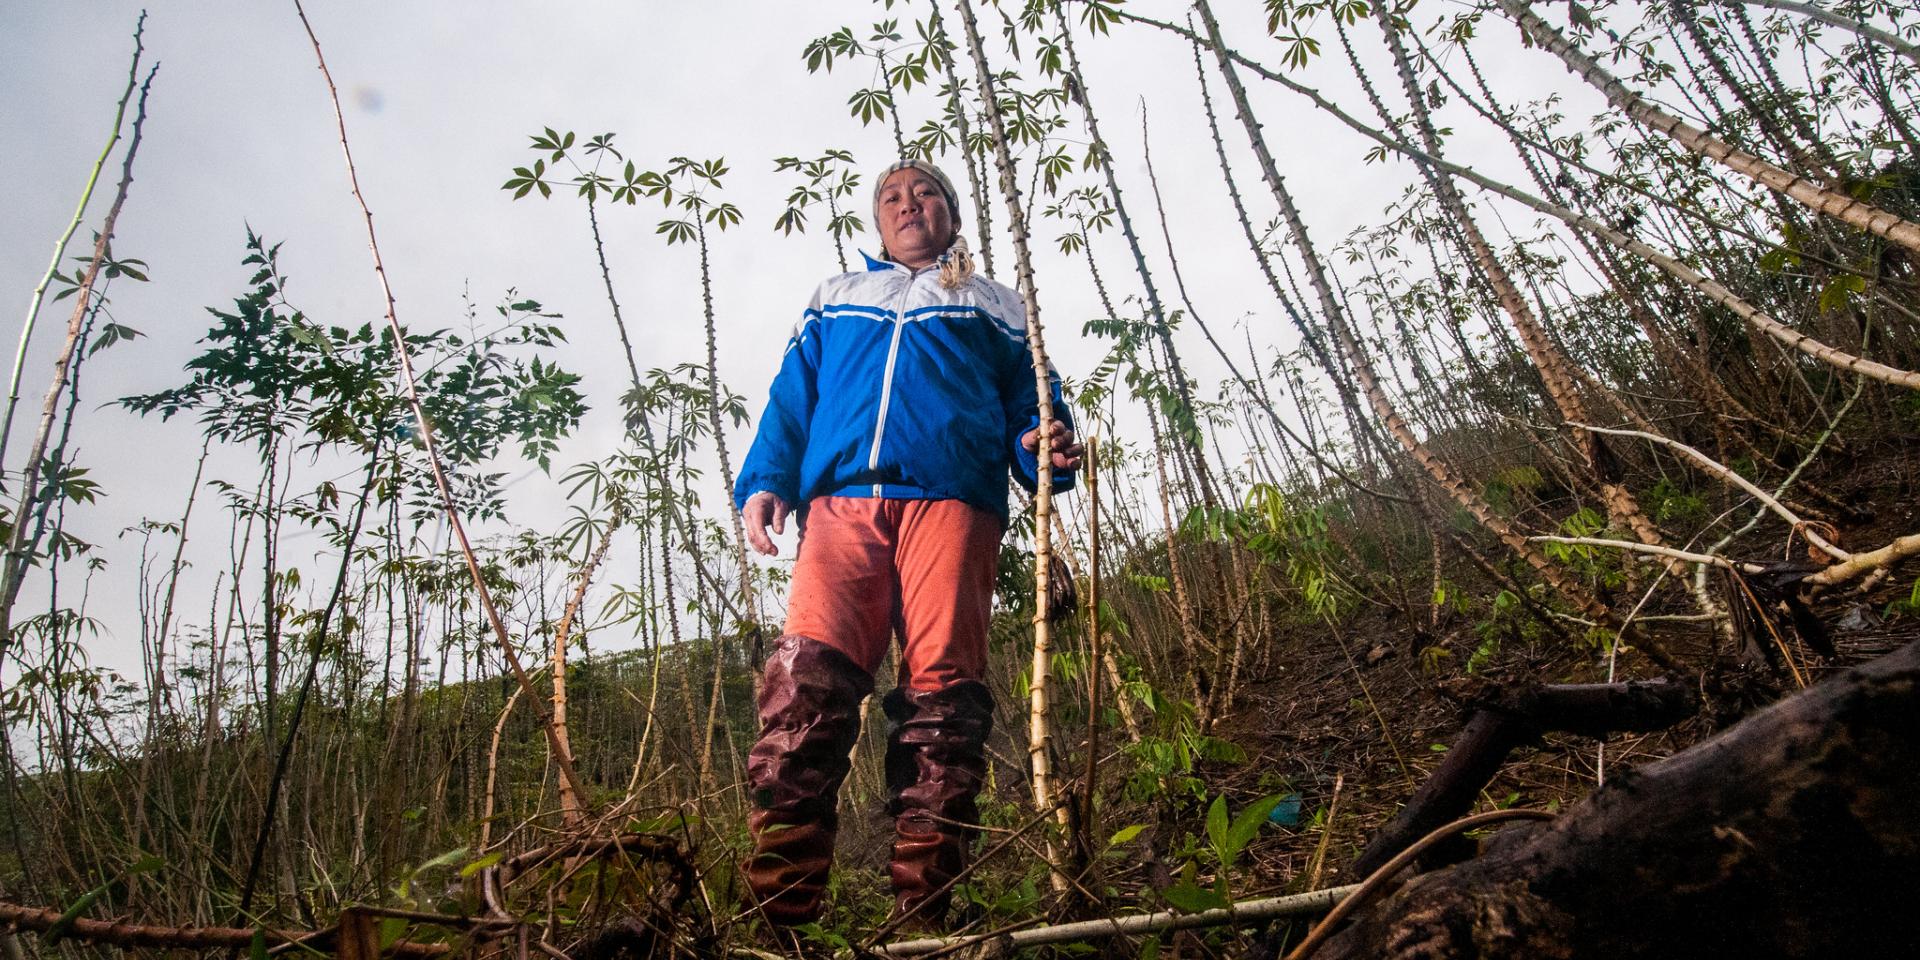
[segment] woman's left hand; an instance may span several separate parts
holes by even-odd
[[[1056,470],[1073,470],[1080,465],[1085,451],[1084,444],[1078,442],[1073,431],[1067,428],[1063,421],[1052,420],[1048,422],[1052,465]],[[1024,434],[1019,441],[1025,450],[1037,453],[1039,430],[1035,429]]]

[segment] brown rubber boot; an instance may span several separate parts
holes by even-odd
[[[944,927],[952,893],[942,889],[965,868],[977,818],[975,800],[986,775],[984,748],[992,723],[992,698],[986,686],[978,681],[962,681],[934,691],[895,689],[882,702],[891,726],[885,765],[896,829],[890,875],[896,898],[895,916],[909,915],[902,928],[933,931]]]
[[[818,919],[830,869],[837,826],[837,793],[850,767],[849,754],[859,730],[858,704],[872,690],[872,678],[847,656],[809,637],[781,636],[766,664],[759,706],[762,733],[749,753],[747,774],[753,808],[747,820],[756,849],[741,867],[748,886],[769,922],[794,926]]]
[[[937,934],[944,931],[951,905],[952,890],[943,888],[966,867],[971,838],[961,831],[950,831],[910,817],[897,818],[890,870],[890,877],[896,899],[893,917],[904,917],[897,929],[909,933]]]

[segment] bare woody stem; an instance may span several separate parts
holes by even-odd
[[[1050,709],[1051,665],[1049,603],[1051,561],[1052,459],[1051,428],[1054,421],[1048,359],[1045,349],[1037,294],[1029,248],[1029,234],[1003,118],[998,108],[997,85],[988,65],[970,0],[957,1],[992,134],[996,165],[1008,211],[1012,247],[1015,254],[1018,288],[1026,308],[1026,332],[1034,371],[1038,420],[1036,490],[1034,500],[1035,597],[1033,618],[1034,644],[1030,684],[1029,749],[1036,810],[1056,810],[1051,756]],[[1061,807],[1057,811],[1064,822],[1066,811]],[[1061,878],[1056,869],[1056,886]]]
[[[1905,41],[1894,34],[1871,25],[1824,9],[1810,3],[1802,3],[1791,0],[1732,0],[1736,2],[1797,13],[1814,20],[1844,29],[1894,50],[1920,66],[1920,47]]]
[[[1086,440],[1085,480],[1089,529],[1088,591],[1086,620],[1089,632],[1088,669],[1086,673],[1088,694],[1087,751],[1080,824],[1085,841],[1083,848],[1091,851],[1091,838],[1096,836],[1094,799],[1096,791],[1099,755],[1098,727],[1101,685],[1098,673],[1093,666],[1102,662],[1103,652],[1100,602],[1102,553],[1099,488],[1099,441],[1091,437]],[[1115,689],[1116,700],[1124,695],[1121,690]]]
[[[616,505],[613,515],[597,546],[578,572],[576,587],[565,608],[556,630],[552,654],[552,709],[553,723],[570,755],[571,745],[567,724],[568,703],[567,682],[567,652],[575,622],[596,571],[608,552],[614,534],[624,522],[627,513],[623,505]],[[564,823],[576,824],[584,814],[583,799],[574,791],[570,782],[564,780],[558,785]],[[493,766],[489,763],[489,802],[491,798]]]
[[[1357,421],[1359,405],[1344,378],[1340,377],[1320,336],[1309,326],[1280,283],[1254,229],[1228,160],[1208,85],[1202,51],[1204,46],[1197,37],[1190,35],[1197,77],[1200,85],[1203,109],[1227,191],[1248,246],[1267,284],[1317,363],[1335,386],[1342,410]],[[1275,430],[1283,434],[1322,467],[1350,486],[1373,498],[1413,504],[1414,498],[1379,490],[1369,486],[1319,449],[1317,445],[1299,436],[1278,414],[1266,393],[1244,376],[1204,323],[1198,323],[1202,333],[1247,395],[1264,411]]]
[[[561,777],[575,794],[583,798],[587,795],[567,746],[567,736],[536,691],[515,649],[503,619],[493,599],[455,503],[432,426],[421,403],[415,374],[407,348],[405,331],[397,317],[397,306],[379,250],[372,215],[359,184],[336,86],[327,67],[320,44],[300,0],[293,0],[295,10],[308,36],[331,101],[352,193],[364,217],[376,277],[385,305],[385,316],[393,336],[400,376],[447,520],[462,552],[479,601],[514,678],[538,712]]]
[[[1077,86],[1076,100],[1081,107],[1093,154],[1104,177],[1117,219],[1132,256],[1154,323],[1154,332],[1166,355],[1174,389],[1188,417],[1198,417],[1191,384],[1171,337],[1171,330],[1159,291],[1145,257],[1144,250],[1129,214],[1115,170],[1111,151],[1101,133],[1063,8],[1056,4],[1054,11],[1066,59],[1066,67]],[[1176,431],[1176,447],[1190,457],[1203,500],[1210,506],[1218,506],[1218,497],[1213,486],[1207,461],[1194,438],[1185,431]]]
[[[1558,536],[1554,535],[1538,535],[1528,539],[1536,541],[1619,550],[1733,570],[1749,574],[1763,573],[1765,568],[1759,564],[1740,563],[1715,555],[1698,553],[1671,547],[1604,538]]]
[[[735,476],[726,440],[721,407],[720,385],[717,374],[717,333],[708,242],[703,223],[695,220],[698,236],[703,313],[705,324],[707,361],[703,377],[707,390],[707,412],[721,468],[725,496],[730,498]],[[757,624],[759,617],[758,595],[753,586],[752,573],[742,519],[738,511],[728,510],[740,578],[740,588],[748,603],[733,608],[737,620],[745,622],[748,614],[753,614],[753,622]]]
[[[587,204],[590,230],[604,289],[630,374],[632,389],[638,395],[644,388],[620,302],[616,296],[606,255],[603,237],[598,224],[595,199],[590,194]],[[651,467],[652,476],[661,489],[670,489],[672,485],[664,464],[658,460],[656,441],[650,420],[643,414],[629,417],[628,428],[630,432],[637,431]],[[695,551],[692,555],[696,574],[738,621],[747,619],[742,607],[721,585],[717,577],[708,570],[701,554]],[[671,518],[682,537],[689,543],[695,542],[693,532],[685,517],[678,511],[670,511]]]
[[[159,66],[156,62],[141,84],[129,145],[123,157],[121,175],[116,194],[101,227],[92,255],[74,297],[75,305],[68,322],[66,338],[54,362],[54,375],[46,393],[34,440],[23,467],[19,501],[13,515],[4,564],[0,569],[0,654],[9,646],[12,633],[11,611],[24,582],[31,558],[29,517],[43,490],[42,466],[62,397],[73,371],[75,355],[85,321],[93,307],[93,291],[107,257],[109,245],[133,180],[133,165],[141,141],[150,87]]]
[[[103,169],[119,141],[127,107],[135,93],[143,50],[144,24],[147,14],[142,10],[133,35],[135,45],[125,88],[116,108],[111,137],[94,163],[72,218],[54,247],[49,263],[33,292],[23,324],[10,377],[4,414],[0,414],[0,467],[4,466],[5,456],[14,416],[20,396],[20,387],[28,346],[46,291],[58,268],[70,240],[82,222]]]
[[[1609,518],[1647,544],[1663,542],[1659,532],[1620,481],[1600,440],[1577,425],[1590,419],[1578,388],[1572,363],[1549,335],[1541,318],[1536,316],[1481,230],[1454,181],[1434,170],[1429,163],[1416,163],[1440,205],[1458,229],[1467,252],[1493,290],[1568,431],[1573,448],[1600,489]],[[1383,3],[1373,8],[1412,111],[1412,119],[1426,152],[1438,159],[1442,154],[1441,142],[1401,37],[1402,25]],[[1391,126],[1392,117],[1382,108],[1383,119]]]
[[[939,46],[949,89],[948,106],[952,113],[960,152],[966,167],[974,206],[981,264],[985,273],[990,276],[994,274],[991,238],[991,220],[985,189],[972,146],[972,134],[962,94],[962,84],[957,69],[954,55],[956,48],[946,32],[939,1],[931,3],[930,27]]]
[[[1903,370],[1840,351],[1771,317],[1715,280],[1607,224],[1460,165],[1433,156],[1408,143],[1359,121],[1315,90],[1267,68],[1233,50],[1223,48],[1219,55],[1303,96],[1352,129],[1388,149],[1510,199],[1576,227],[1641,258],[1724,307],[1783,344],[1837,368],[1878,381],[1912,389],[1920,389],[1920,373]],[[1176,25],[1122,12],[1120,17],[1172,32],[1213,48],[1210,40]]]
[[[1661,109],[1625,85],[1529,9],[1525,0],[1498,0],[1526,36],[1561,59],[1569,71],[1598,89],[1611,104],[1642,124],[1668,136],[1690,152],[1712,159],[1774,191],[1789,197],[1812,210],[1920,253],[1920,226],[1890,212],[1825,187],[1741,150]]]
[[[1887,568],[1900,561],[1920,553],[1920,534],[1911,534],[1899,538],[1878,549],[1856,554],[1809,577],[1803,582],[1812,586],[1834,586],[1848,581],[1862,574],[1876,569]]]
[[[1218,65],[1267,183],[1277,201],[1340,352],[1382,424],[1414,461],[1463,508],[1528,564],[1561,595],[1595,621],[1605,623],[1613,620],[1609,611],[1500,516],[1460,476],[1422,443],[1383,389],[1353,333],[1321,259],[1307,235],[1305,224],[1289,191],[1285,187],[1221,37],[1219,27],[1206,0],[1194,4],[1204,26],[1207,44],[1215,53]],[[1660,657],[1665,651],[1647,650]]]

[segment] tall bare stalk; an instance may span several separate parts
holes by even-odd
[[[1549,397],[1561,415],[1562,426],[1593,481],[1601,487],[1603,503],[1610,518],[1645,543],[1660,544],[1664,539],[1621,480],[1615,459],[1597,435],[1578,426],[1592,421],[1578,387],[1572,365],[1548,333],[1493,250],[1452,179],[1441,175],[1424,163],[1417,164],[1443,210],[1461,234],[1471,258],[1493,290],[1502,310],[1506,313],[1529,359],[1538,371]],[[1426,154],[1437,158],[1442,155],[1439,136],[1400,35],[1401,27],[1384,4],[1374,4],[1374,13],[1389,48]],[[1383,118],[1390,122],[1392,116],[1382,109]]]
[[[55,360],[53,378],[44,398],[38,426],[22,472],[20,492],[7,541],[5,561],[0,567],[0,659],[11,644],[13,629],[12,610],[32,562],[33,545],[29,543],[29,533],[35,526],[28,521],[42,493],[45,480],[43,461],[75,360],[76,349],[85,322],[94,306],[94,290],[107,256],[117,220],[124,206],[133,178],[133,165],[142,137],[147,101],[158,64],[153,65],[141,83],[129,145],[123,157],[121,176],[113,202],[102,224],[91,259],[82,276],[68,324],[66,338]]]
[[[1034,642],[1030,680],[1029,745],[1034,800],[1037,810],[1058,810],[1064,825],[1066,812],[1058,808],[1051,756],[1051,648],[1049,606],[1049,579],[1051,570],[1052,452],[1050,432],[1054,419],[1048,362],[1029,247],[1029,233],[1005,126],[998,107],[997,83],[989,68],[970,0],[957,0],[990,126],[1002,193],[1007,205],[1012,246],[1015,255],[1018,288],[1026,307],[1026,333],[1033,364],[1038,413],[1037,476],[1034,503],[1034,552],[1035,586],[1033,619]],[[1056,887],[1065,880],[1055,872]]]
[[[1218,25],[1206,0],[1198,0],[1195,7],[1203,22],[1207,37],[1269,188],[1278,203],[1310,282],[1348,367],[1382,423],[1413,460],[1469,514],[1537,572],[1559,594],[1597,622],[1608,622],[1612,615],[1599,601],[1487,504],[1458,473],[1437,457],[1416,435],[1379,384],[1369,360],[1362,351],[1317,250],[1312,245],[1291,193],[1285,187],[1220,34]]]
[[[1171,336],[1171,327],[1115,172],[1111,150],[1101,134],[1065,14],[1061,5],[1055,4],[1054,13],[1066,59],[1067,74],[1075,85],[1073,98],[1080,106],[1091,145],[1090,149],[1104,177],[1110,199],[1146,296],[1154,332],[1166,354],[1171,380],[1187,417],[1198,418],[1200,414],[1194,401],[1192,387]],[[1183,457],[1191,460],[1203,502],[1210,507],[1219,507],[1220,500],[1215,490],[1206,458],[1195,437],[1186,430],[1175,429],[1176,448]]]
[[[571,738],[568,731],[567,651],[574,625],[594,574],[606,556],[614,535],[624,521],[625,509],[617,508],[599,542],[577,574],[577,585],[564,609],[555,634],[551,657],[553,694],[551,700],[554,726],[559,730],[561,743],[571,756]],[[559,786],[563,823],[577,825],[585,814],[585,799],[576,793],[571,782],[563,779]]]
[[[1880,208],[1821,185],[1736,148],[1721,139],[1657,107],[1616,78],[1530,10],[1525,0],[1499,0],[1500,5],[1531,40],[1560,58],[1571,73],[1598,89],[1613,106],[1650,128],[1668,136],[1691,153],[1714,160],[1777,193],[1787,196],[1812,210],[1920,253],[1920,225]]]
[[[560,773],[577,796],[587,796],[566,743],[566,735],[539,697],[515,649],[510,634],[488,588],[453,497],[431,423],[422,406],[415,374],[407,348],[406,333],[397,318],[397,306],[379,250],[372,215],[359,184],[336,87],[327,67],[320,44],[300,0],[293,0],[295,10],[308,36],[331,101],[351,189],[365,221],[376,279],[385,303],[385,316],[395,341],[395,352],[402,382],[448,523],[460,548],[481,607],[517,683],[526,690],[530,701],[536,704]]]
[[[47,289],[58,270],[68,244],[82,222],[101,174],[115,147],[119,143],[127,107],[135,92],[143,50],[144,23],[148,13],[143,9],[137,21],[134,36],[135,46],[125,87],[116,109],[110,138],[93,164],[79,201],[66,229],[55,243],[49,263],[33,291],[23,324],[10,377],[5,411],[0,416],[0,467],[4,467],[5,455],[18,402],[28,345]]]

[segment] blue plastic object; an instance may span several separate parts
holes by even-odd
[[[1301,824],[1303,808],[1301,797],[1296,793],[1290,793],[1283,796],[1266,817],[1270,823],[1285,827],[1296,827]]]

